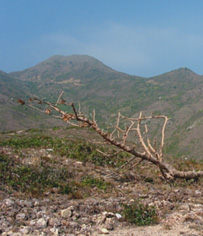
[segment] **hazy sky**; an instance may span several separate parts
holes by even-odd
[[[26,69],[48,58],[53,55],[59,55],[86,54],[94,57],[116,70],[136,75],[147,77],[160,74],[181,67],[187,67],[200,74],[203,74],[203,0],[0,0],[0,70],[8,72]]]

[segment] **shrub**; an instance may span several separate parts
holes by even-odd
[[[124,209],[123,212],[125,220],[131,223],[135,224],[139,226],[144,226],[154,224],[158,222],[158,218],[156,210],[154,206],[145,205],[141,203],[138,201],[136,201],[136,202],[130,205],[123,205]]]

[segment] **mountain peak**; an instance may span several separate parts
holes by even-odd
[[[71,79],[69,78],[83,79],[84,77],[88,78],[95,77],[102,77],[107,74],[114,74],[112,77],[115,77],[115,74],[124,74],[116,71],[102,63],[102,62],[98,60],[93,57],[86,55],[73,55],[69,56],[55,55],[38,64],[23,71],[16,72],[10,73],[15,77],[19,77],[23,80],[35,80],[36,77],[43,79],[41,80],[46,80],[55,78],[56,80]]]
[[[194,74],[199,75],[193,71],[189,68],[185,67],[181,67],[181,68],[176,69],[170,72],[184,73],[187,74],[185,73],[189,73],[192,74],[190,73]]]
[[[171,71],[161,74],[157,76],[153,76],[152,78],[165,78],[165,79],[169,78],[173,79],[171,78],[177,78],[175,79],[182,78],[192,78],[201,77],[201,76],[190,69],[186,67],[180,67],[182,68],[175,69]]]
[[[88,55],[80,55],[75,54],[73,55],[68,56],[60,55],[54,55],[52,56],[43,62],[52,61],[73,61],[77,62],[92,61],[98,61],[98,62],[100,61],[95,58]]]
[[[73,64],[77,65],[80,64],[86,63],[90,63],[95,66],[97,65],[104,66],[110,68],[102,63],[102,62],[95,58],[91,56],[87,55],[73,55],[67,56],[59,55],[55,55],[38,64],[39,65],[47,63],[63,63],[64,65]]]

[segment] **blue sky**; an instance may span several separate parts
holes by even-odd
[[[160,74],[182,67],[187,67],[199,74],[203,74],[203,0],[0,0],[0,70],[8,72],[22,70],[32,66],[54,55],[86,54],[94,57],[116,70],[135,75],[148,77]]]

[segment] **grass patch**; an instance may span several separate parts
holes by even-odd
[[[145,226],[154,224],[158,223],[158,216],[156,210],[154,206],[144,205],[138,201],[130,205],[123,205],[124,208],[123,213],[124,217],[127,222],[132,223],[138,226]]]
[[[104,181],[104,180],[92,177],[93,176],[86,176],[82,181],[82,185],[84,186],[97,187],[98,189],[106,191],[108,187],[110,187],[111,184]]]
[[[16,138],[6,140],[1,142],[0,141],[0,146],[7,146],[15,148],[15,149],[28,148],[35,147],[33,148],[40,147],[51,147],[54,143],[53,139],[51,137],[47,136],[34,136],[30,137]]]
[[[27,137],[21,137],[8,139],[0,142],[0,146],[5,146],[14,148],[18,150],[26,148],[49,148],[53,149],[55,153],[61,156],[64,156],[84,162],[90,162],[98,166],[107,166],[118,167],[124,164],[129,156],[128,154],[121,153],[110,158],[101,154],[96,151],[97,147],[94,145],[84,141],[71,141],[66,138],[53,138],[49,136],[33,135]],[[100,149],[104,152],[108,152],[107,147],[106,149],[101,147]]]
[[[20,162],[12,160],[11,158],[5,155],[0,154],[0,181],[14,190],[28,193],[37,194],[41,194],[49,189],[54,187],[59,188],[62,193],[67,194],[72,192],[71,186],[69,186],[67,182],[73,175],[63,168],[53,168],[47,165],[43,164],[41,166],[37,166],[22,165]]]

